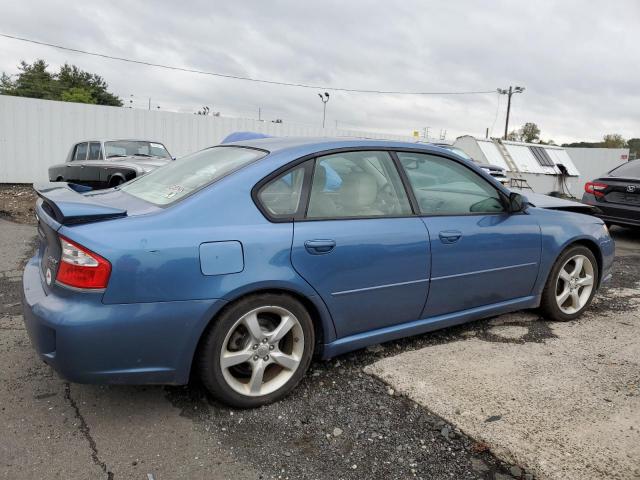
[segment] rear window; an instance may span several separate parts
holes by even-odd
[[[617,177],[627,177],[640,178],[640,160],[635,160],[621,165],[613,170],[609,172],[609,175]]]
[[[266,152],[248,148],[230,147],[214,147],[195,153],[172,162],[120,187],[122,191],[154,204],[159,205],[166,205],[174,202],[240,168],[265,156]]]

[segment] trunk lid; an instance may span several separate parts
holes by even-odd
[[[596,181],[598,181],[609,185],[604,191],[603,201],[609,203],[628,205],[640,205],[640,179],[636,178],[610,177],[605,177]]]
[[[39,198],[36,204],[37,226],[39,241],[38,253],[45,292],[48,294],[55,282],[61,256],[61,248],[59,234],[61,228],[68,227],[65,234],[73,241],[72,230],[74,226],[94,222],[98,222],[151,213],[160,210],[160,208],[116,189],[93,191],[87,187],[60,182],[33,185]]]
[[[53,220],[62,225],[72,225],[123,217],[127,215],[127,210],[117,207],[107,205],[82,194],[87,191],[86,187],[82,187],[60,182],[35,185],[33,186],[42,201],[42,208]]]

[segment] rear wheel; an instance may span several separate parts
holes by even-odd
[[[288,394],[301,380],[311,361],[314,342],[314,328],[308,312],[298,301],[288,295],[274,294],[258,294],[243,299],[226,309],[206,333],[200,350],[199,363],[201,379],[210,393],[225,403],[235,407],[244,408],[255,407],[273,402]]]
[[[567,248],[559,257],[553,267],[543,291],[541,302],[541,311],[547,318],[560,321],[568,321],[577,318],[590,304],[596,291],[598,276],[598,264],[592,252],[586,247],[577,245]]]

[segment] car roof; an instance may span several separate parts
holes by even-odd
[[[270,137],[268,138],[254,139],[228,143],[224,146],[240,146],[260,149],[265,150],[271,153],[278,153],[287,150],[303,148],[311,152],[342,148],[372,147],[406,149],[423,150],[427,152],[444,153],[451,153],[442,147],[427,144],[390,140],[360,138],[342,137]]]
[[[136,138],[92,138],[88,139],[84,139],[73,143],[75,144],[93,142],[100,142],[102,143],[107,142],[130,141],[138,141],[145,142],[156,143],[160,144],[164,146],[163,142],[155,140]]]

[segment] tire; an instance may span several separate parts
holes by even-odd
[[[286,294],[254,294],[226,307],[205,333],[198,353],[198,365],[201,380],[208,391],[215,397],[229,406],[240,408],[252,408],[271,403],[285,397],[302,379],[311,361],[315,342],[314,328],[310,315],[300,302]]]
[[[544,317],[556,321],[571,321],[580,316],[590,304],[597,289],[599,274],[598,264],[594,255],[588,248],[580,245],[576,245],[566,248],[556,261],[549,275],[542,294],[540,310]],[[578,259],[582,260],[582,267],[579,273],[575,273]],[[590,284],[587,277],[591,277]]]
[[[123,184],[125,181],[120,177],[114,177],[110,180],[109,184],[109,188],[113,188]]]

